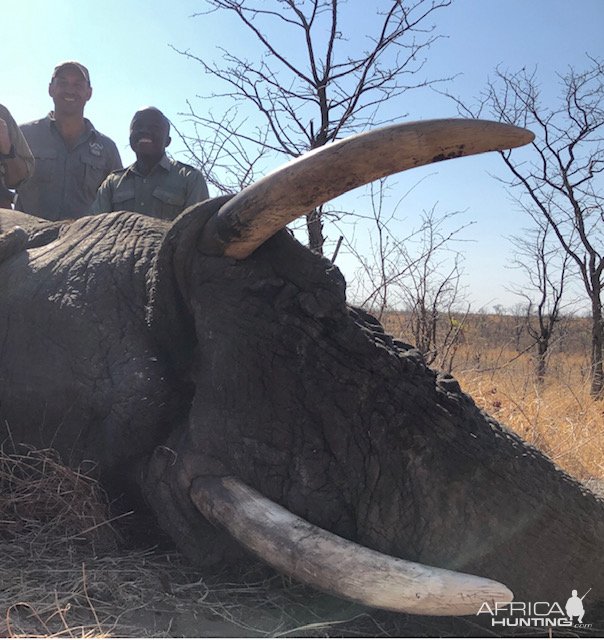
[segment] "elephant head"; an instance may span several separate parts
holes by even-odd
[[[483,602],[563,599],[572,586],[604,595],[600,553],[604,539],[604,507],[598,499],[539,452],[478,409],[453,378],[428,369],[418,351],[391,338],[371,316],[346,304],[344,279],[334,265],[301,246],[282,228],[297,216],[360,184],[429,162],[526,144],[532,134],[511,126],[481,121],[446,120],[398,125],[350,138],[305,155],[231,198],[211,200],[187,210],[171,227],[135,214],[121,213],[80,220],[63,227],[55,241],[0,264],[0,294],[10,310],[0,327],[7,336],[13,314],[42,290],[45,328],[67,323],[45,343],[48,351],[23,373],[15,359],[39,354],[45,333],[38,316],[30,321],[29,353],[15,328],[15,340],[4,342],[0,372],[0,412],[11,428],[44,421],[37,433],[66,451],[95,457],[113,490],[136,484],[165,529],[186,553],[200,560],[215,560],[236,541],[278,569],[314,586],[370,605],[391,610],[441,615],[476,613]],[[52,365],[68,351],[70,371],[52,375]],[[33,413],[30,378],[41,382]]]

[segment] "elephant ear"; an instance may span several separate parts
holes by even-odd
[[[173,223],[164,237],[153,264],[150,276],[149,293],[149,301],[147,309],[147,323],[164,357],[171,363],[177,374],[182,374],[188,370],[196,340],[196,336],[189,301],[189,276],[197,248],[199,238],[206,224],[232,196],[223,196],[194,205],[185,210]]]

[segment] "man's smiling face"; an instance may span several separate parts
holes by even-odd
[[[86,103],[90,98],[92,94],[92,89],[88,82],[77,68],[66,66],[60,70],[52,80],[49,86],[49,94],[53,100],[55,107],[55,111],[66,115],[79,114],[83,113],[84,107]]]
[[[164,155],[165,149],[170,144],[169,129],[169,122],[161,112],[157,109],[149,108],[136,112],[131,122],[130,129],[130,146],[136,154],[138,159],[152,159],[159,160]]]

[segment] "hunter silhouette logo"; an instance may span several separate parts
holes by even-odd
[[[477,614],[489,614],[491,618],[491,627],[562,627],[591,628],[592,625],[583,623],[585,612],[583,601],[591,589],[591,587],[579,598],[578,591],[574,589],[564,608],[557,602],[538,601],[534,602],[507,602],[483,603]]]
[[[583,623],[583,617],[585,614],[585,612],[583,604],[583,600],[587,594],[592,589],[590,588],[583,596],[579,598],[577,590],[572,590],[572,595],[567,601],[565,608],[567,616],[572,620],[576,617],[578,618],[578,623],[581,624]]]

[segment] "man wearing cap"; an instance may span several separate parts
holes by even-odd
[[[8,208],[12,205],[13,193],[8,190],[16,187],[32,175],[34,168],[34,159],[27,143],[17,124],[7,108],[0,104],[0,207]]]
[[[89,72],[83,65],[74,61],[67,61],[55,66],[48,91],[54,103],[54,110],[45,118],[22,125],[21,129],[35,158],[35,172],[32,178],[17,188],[16,209],[50,220],[81,217],[85,215],[93,200],[99,186],[110,172],[123,166],[115,142],[96,130],[88,119],[84,118],[84,108],[92,94]]]
[[[135,113],[130,126],[130,145],[136,156],[136,162],[127,168],[118,170],[109,175],[100,187],[95,200],[88,212],[92,214],[123,210],[141,213],[166,220],[173,220],[187,207],[208,198],[208,189],[202,174],[195,168],[167,157],[165,150],[171,141],[169,119],[156,107],[146,107]]]

